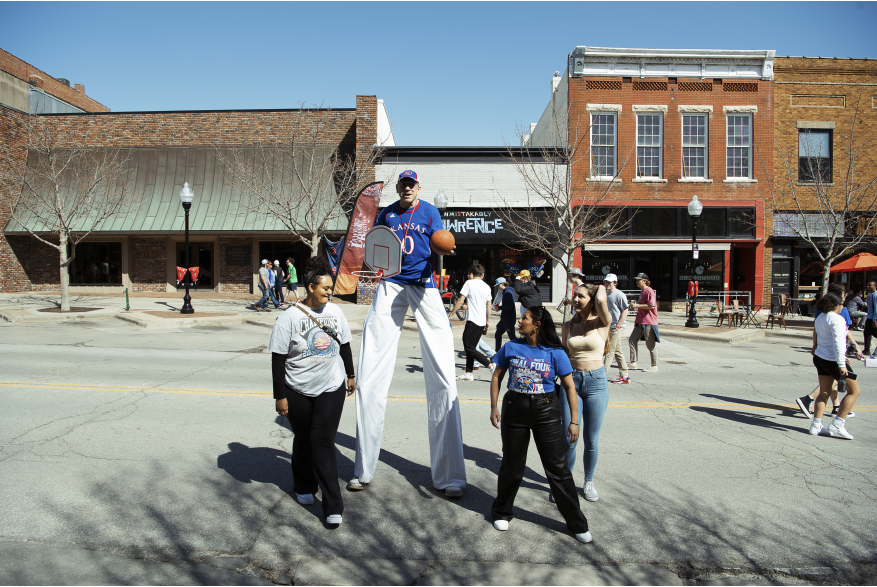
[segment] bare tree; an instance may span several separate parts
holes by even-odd
[[[858,136],[860,105],[858,99],[847,131],[840,136],[834,135],[834,157],[829,133],[816,130],[800,133],[796,146],[785,150],[778,142],[775,148],[776,170],[768,168],[763,158],[759,158],[768,181],[770,196],[767,206],[773,215],[773,233],[792,234],[811,245],[822,266],[821,292],[826,294],[831,265],[848,250],[871,238],[877,223],[877,165],[866,141]]]
[[[572,268],[575,251],[579,249],[585,251],[588,245],[626,230],[630,222],[626,207],[613,205],[609,197],[620,173],[631,161],[632,150],[620,161],[614,145],[591,145],[591,126],[578,119],[567,127],[568,113],[564,112],[548,122],[553,126],[541,136],[541,146],[526,147],[529,138],[522,127],[517,129],[525,148],[520,149],[507,145],[509,160],[522,181],[525,193],[523,199],[498,191],[498,200],[493,210],[504,222],[503,228],[512,233],[520,245],[544,252],[568,272]]]
[[[60,129],[53,118],[36,115],[23,115],[15,118],[13,132],[23,140],[18,147],[12,142],[0,144],[0,183],[3,187],[4,205],[10,212],[10,219],[39,241],[57,250],[59,255],[61,311],[70,311],[70,267],[76,256],[76,245],[94,231],[106,226],[108,222],[131,211],[137,204],[129,164],[130,150],[88,148],[89,137],[87,132]],[[26,153],[26,162],[21,161],[20,153],[23,149]]]
[[[250,146],[231,148],[216,147],[217,158],[223,165],[225,177],[241,195],[241,212],[246,214],[269,215],[279,220],[288,232],[309,247],[313,256],[317,256],[321,235],[334,224],[349,214],[356,197],[361,189],[371,182],[371,172],[382,151],[369,145],[355,152],[342,149],[326,109],[319,108],[303,109],[291,117],[282,133],[283,145],[267,145],[260,143]]]

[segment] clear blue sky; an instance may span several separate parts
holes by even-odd
[[[56,77],[85,85],[87,94],[116,111],[296,108],[300,102],[336,107],[355,107],[355,95],[376,95],[386,103],[399,145],[498,145],[516,140],[516,123],[536,122],[548,101],[551,73],[565,70],[567,54],[577,45],[632,47],[734,49],[775,49],[779,55],[877,58],[877,2],[698,3],[572,3],[403,3],[174,3],[22,3],[0,2],[0,47]]]

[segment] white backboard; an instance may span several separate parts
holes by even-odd
[[[376,226],[367,233],[365,241],[365,262],[373,271],[382,273],[382,277],[391,277],[401,273],[402,249],[401,242],[396,233],[386,226]]]

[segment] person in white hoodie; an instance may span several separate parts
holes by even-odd
[[[845,429],[845,419],[857,400],[860,392],[856,377],[847,363],[846,354],[846,322],[839,314],[843,307],[841,297],[829,292],[818,300],[817,307],[821,313],[816,319],[814,325],[813,362],[817,370],[820,388],[820,392],[816,400],[813,419],[809,431],[811,435],[829,435],[851,440],[855,438]],[[846,394],[841,402],[836,416],[828,426],[824,428],[822,419],[834,381],[838,382],[838,391],[846,390]],[[857,358],[862,358],[861,352]]]

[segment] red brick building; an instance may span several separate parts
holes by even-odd
[[[311,252],[275,218],[247,214],[219,162],[221,150],[261,144],[268,148],[281,146],[288,139],[286,130],[295,120],[322,125],[327,146],[352,154],[371,153],[381,132],[385,145],[393,142],[383,104],[373,96],[356,96],[356,108],[165,112],[112,112],[85,96],[81,86],[69,91],[83,93],[80,99],[64,90],[65,85],[7,54],[0,52],[0,66],[9,75],[39,75],[42,90],[56,93],[82,111],[39,115],[48,125],[96,149],[124,149],[130,157],[129,168],[140,204],[135,212],[95,232],[77,247],[77,257],[71,269],[71,292],[100,291],[172,291],[176,289],[175,268],[184,257],[183,211],[177,194],[185,181],[195,192],[190,221],[190,264],[201,267],[200,287],[216,291],[253,292],[260,258],[283,259],[292,255],[301,269]],[[0,227],[4,227],[0,242],[0,291],[57,290],[59,286],[58,253],[29,235],[22,226],[9,221],[9,210],[0,209]],[[26,165],[27,153],[23,138],[16,133],[16,122],[27,115],[25,109],[0,101],[0,140],[12,151],[19,165]],[[346,218],[329,226],[329,233],[342,234],[346,229]]]
[[[762,165],[773,168],[772,151],[756,151],[759,146],[774,145],[773,51],[706,51],[578,47],[569,54],[568,71],[552,80],[552,100],[526,140],[529,146],[579,143],[589,154],[573,163],[573,185],[611,185],[610,198],[602,203],[628,208],[629,229],[607,240],[589,245],[576,262],[591,282],[610,272],[618,274],[620,289],[635,289],[633,276],[640,272],[648,273],[663,308],[685,299],[688,281],[698,279],[701,293],[714,294],[728,290],[748,292],[754,304],[764,303],[764,200],[766,187]],[[699,259],[693,259],[691,220],[685,208],[695,194],[704,206],[698,225]]]

